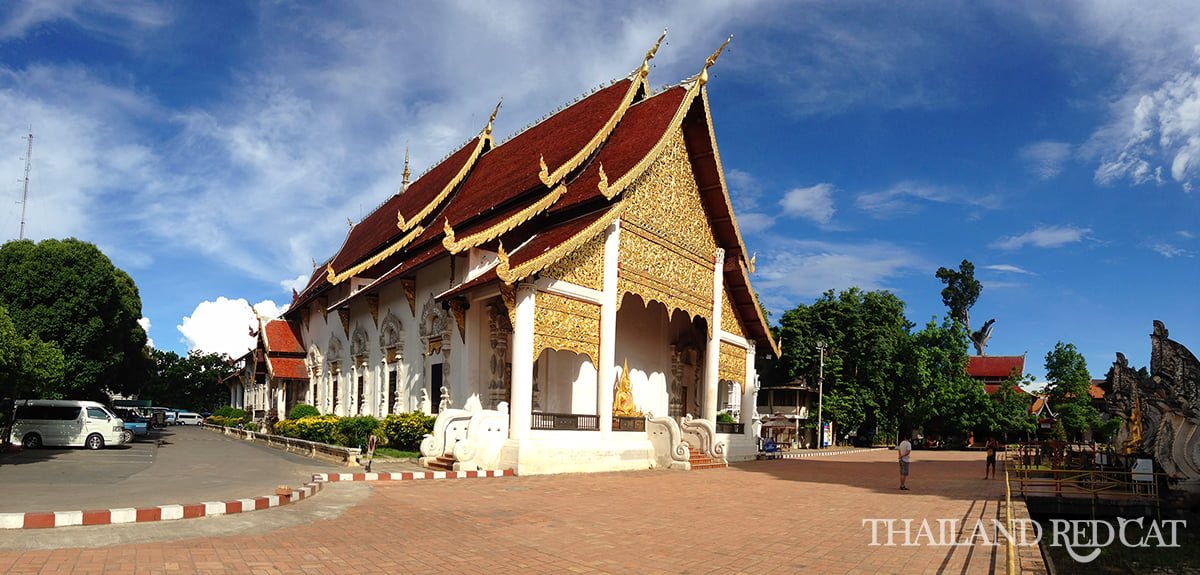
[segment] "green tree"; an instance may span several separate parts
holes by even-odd
[[[1031,382],[1031,377],[1022,375],[1014,370],[1007,381],[990,398],[990,406],[982,431],[999,436],[1007,443],[1011,438],[1027,438],[1036,431],[1036,419],[1029,411],[1033,396],[1020,391],[1022,384]]]
[[[971,332],[970,310],[978,300],[982,290],[982,285],[974,276],[974,264],[968,260],[963,259],[958,270],[941,267],[936,272],[935,276],[946,285],[941,294],[944,303],[950,312],[950,316],[964,328],[975,347],[978,355],[982,355],[991,336],[992,325],[996,320],[991,319],[984,323],[984,327],[977,332]]]
[[[824,404],[827,420],[836,421],[842,431],[862,430],[869,435],[878,427],[889,430],[895,425],[895,413],[890,411],[899,355],[904,347],[911,325],[904,316],[904,302],[891,293],[884,291],[864,292],[856,287],[836,294],[830,289],[811,305],[801,305],[782,314],[778,334],[784,346],[774,374],[777,384],[802,378],[813,384],[817,383],[819,354],[816,344],[821,341],[827,346],[824,365],[825,395]]]
[[[986,394],[978,383],[965,374],[967,341],[965,330],[954,320],[947,318],[940,324],[932,320],[921,330],[913,334],[909,344],[901,358],[901,375],[894,398],[896,402],[895,410],[900,418],[902,428],[921,427],[928,434],[946,437],[957,437],[978,426],[988,406]]]
[[[6,309],[0,305],[0,398],[20,399],[25,398],[58,398],[64,375],[64,361],[62,351],[53,344],[40,341],[36,338],[27,338],[18,333],[16,327]]]
[[[1095,427],[1099,420],[1099,413],[1092,403],[1090,392],[1091,378],[1085,360],[1073,344],[1060,342],[1046,355],[1045,367],[1048,384],[1045,391],[1051,398],[1051,406],[1065,430],[1073,438],[1078,438],[1086,431]]]
[[[180,356],[174,352],[152,349],[150,354],[154,367],[150,378],[137,392],[139,399],[151,400],[157,405],[181,408],[197,412],[214,411],[228,402],[228,388],[218,382],[236,371],[223,354],[205,353],[194,351],[185,356]]]
[[[6,279],[0,286],[0,305],[7,307],[17,331],[26,337],[53,344],[62,350],[64,377],[56,389],[43,389],[41,394],[106,399],[106,391],[125,392],[139,384],[145,376],[147,366],[144,353],[146,334],[137,321],[141,316],[141,304],[136,285],[126,273],[119,269],[93,244],[74,239],[58,240],[51,239],[36,243],[26,240],[9,242],[0,247],[0,275]]]

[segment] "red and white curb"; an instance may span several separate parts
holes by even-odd
[[[329,482],[364,481],[399,481],[476,478],[507,477],[515,476],[514,470],[507,469],[505,470],[450,471],[407,472],[393,473],[353,473],[313,474],[313,481],[318,483]]]
[[[164,505],[144,508],[121,508],[79,511],[0,513],[0,529],[23,529],[153,522],[242,513],[271,508],[303,500],[313,496],[322,489],[324,483],[312,482],[292,491],[290,496],[275,495],[230,501]]]
[[[816,457],[821,457],[852,454],[876,451],[883,448],[864,448],[862,449],[838,450],[828,451],[830,450],[816,450],[796,452],[778,452],[773,454],[775,459],[798,459]]]

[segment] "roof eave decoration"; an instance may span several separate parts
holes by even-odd
[[[327,280],[331,285],[336,285],[376,265],[385,259],[393,255],[405,247],[425,231],[425,226],[417,226],[402,238],[365,261],[339,273],[334,270],[330,262],[326,267]]]
[[[622,201],[610,208],[608,212],[586,227],[574,236],[542,254],[514,267],[510,267],[508,255],[504,251],[501,244],[498,254],[499,263],[496,268],[497,277],[507,284],[515,283],[543,270],[563,258],[577,250],[620,217],[627,205]]]
[[[444,231],[443,246],[454,255],[465,250],[488,242],[508,232],[549,208],[566,194],[567,186],[560,184],[539,200],[498,223],[486,229],[466,237],[457,240],[447,218],[444,222]]]
[[[606,198],[611,200],[633,182],[637,180],[658,158],[663,150],[671,141],[676,131],[670,128],[680,126],[695,97],[701,93],[699,83],[694,83],[682,99],[679,107],[660,139],[643,158],[622,176],[610,184],[601,163],[599,167],[600,177],[597,185],[600,193]]]
[[[543,157],[539,157],[539,179],[548,187],[553,187],[590,157],[607,139],[637,95],[646,88],[646,80],[649,69],[649,61],[654,57],[666,34],[666,29],[647,53],[641,66],[629,76],[633,78],[627,91],[620,104],[605,124],[582,149],[551,173]]]
[[[725,201],[725,205],[729,207],[730,220],[740,252],[740,260],[750,265],[750,271],[753,272],[754,264],[747,257],[747,249],[732,209],[732,205],[716,139],[706,90],[702,88],[700,96],[704,105],[705,119],[713,153],[713,160],[715,164],[722,194]]]
[[[754,307],[755,313],[757,319],[763,327],[766,339],[776,357],[781,357],[781,351],[780,347],[774,338],[770,330],[769,324],[763,314],[761,305],[754,290],[750,288],[749,273],[744,263],[739,262],[739,269],[743,276]]]
[[[726,40],[726,41],[720,45],[714,53],[707,58],[703,68],[697,77],[697,83],[704,86],[708,81],[708,69],[715,64],[717,59],[723,51],[733,39],[733,35],[731,34]]]
[[[483,151],[491,147],[492,139],[493,124],[502,104],[502,98],[497,104],[489,118],[488,123],[479,134],[475,149],[456,175],[447,184],[438,195],[416,214],[406,219],[403,214],[397,212],[397,227],[402,231],[408,231],[420,222],[439,206],[449,195],[466,177]]]

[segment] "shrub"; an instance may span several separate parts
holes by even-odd
[[[319,416],[320,414],[319,410],[313,406],[305,404],[297,404],[293,406],[288,415],[288,419],[299,419],[307,417]]]
[[[341,445],[352,448],[359,447],[365,448],[369,435],[375,432],[380,426],[379,420],[372,416],[342,417],[337,423],[338,432]]]
[[[224,406],[216,410],[212,415],[215,416],[229,419],[244,420],[248,421],[249,418],[244,410],[228,406]]]
[[[256,423],[246,423],[243,428],[249,431],[255,432],[259,431],[259,425]]]
[[[436,417],[419,412],[404,413],[389,415],[382,421],[382,426],[387,445],[392,448],[409,451],[417,450],[424,435],[432,432]]]
[[[338,417],[330,415],[291,419],[277,422],[272,428],[276,434],[311,441],[335,445],[339,444],[340,434],[338,428]]]
[[[726,412],[718,412],[716,419],[718,423],[736,423],[736,421],[730,413]]]

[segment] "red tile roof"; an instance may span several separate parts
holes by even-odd
[[[567,194],[545,210],[500,237],[510,251],[512,269],[551,250],[559,243],[578,234],[620,198],[605,199],[598,187],[601,165],[610,186],[634,178],[669,130],[682,129],[705,210],[717,241],[727,254],[724,283],[749,338],[779,353],[749,284],[748,257],[736,226],[712,130],[706,92],[702,83],[686,83],[635,102],[645,91],[645,79],[636,72],[578,101],[496,147],[482,152],[472,164],[471,142],[413,184],[405,194],[392,197],[350,231],[341,249],[330,261],[336,273],[378,279],[349,297],[372,293],[393,279],[408,275],[448,254],[442,245],[443,223],[449,221],[459,239],[489,228],[546,196],[549,190],[539,173],[539,159],[544,158],[551,186],[558,182],[566,184]],[[426,229],[410,243],[382,260],[383,251],[406,233],[396,226],[396,211],[407,217],[424,212],[420,224]],[[321,268],[293,303],[292,310],[300,309],[330,288]],[[463,182],[442,202],[433,201],[454,177],[464,165],[471,166]],[[491,272],[471,282],[490,281],[496,275]],[[497,242],[493,238],[484,249],[495,249]],[[515,250],[515,246],[528,242],[523,250]],[[421,210],[438,203],[437,209]]]
[[[1025,356],[972,356],[968,357],[967,371],[968,375],[975,378],[1008,378],[1014,369],[1020,374],[1024,373]]]
[[[266,341],[266,348],[269,353],[296,353],[301,354],[305,353],[301,340],[299,326],[292,322],[278,319],[268,321],[264,329],[264,337]]]
[[[634,79],[625,78],[577,102],[498,146],[481,157],[472,173],[443,213],[453,226],[458,226],[469,219],[487,212],[504,208],[506,203],[530,190],[545,187],[538,176],[539,158],[543,157],[549,169],[554,170],[580,152],[586,145],[620,109]]]
[[[477,136],[410,185],[404,193],[393,196],[350,230],[344,244],[332,261],[333,270],[340,272],[364,259],[390,240],[399,238],[403,233],[398,226],[398,213],[411,218],[437,197],[466,164],[470,160],[479,140]]]
[[[1089,395],[1094,399],[1104,399],[1105,395],[1105,391],[1100,384],[1104,383],[1104,380],[1092,380],[1089,390]]]
[[[267,360],[269,370],[272,376],[277,379],[297,379],[308,380],[308,370],[303,359],[299,358],[283,357],[268,357]]]

